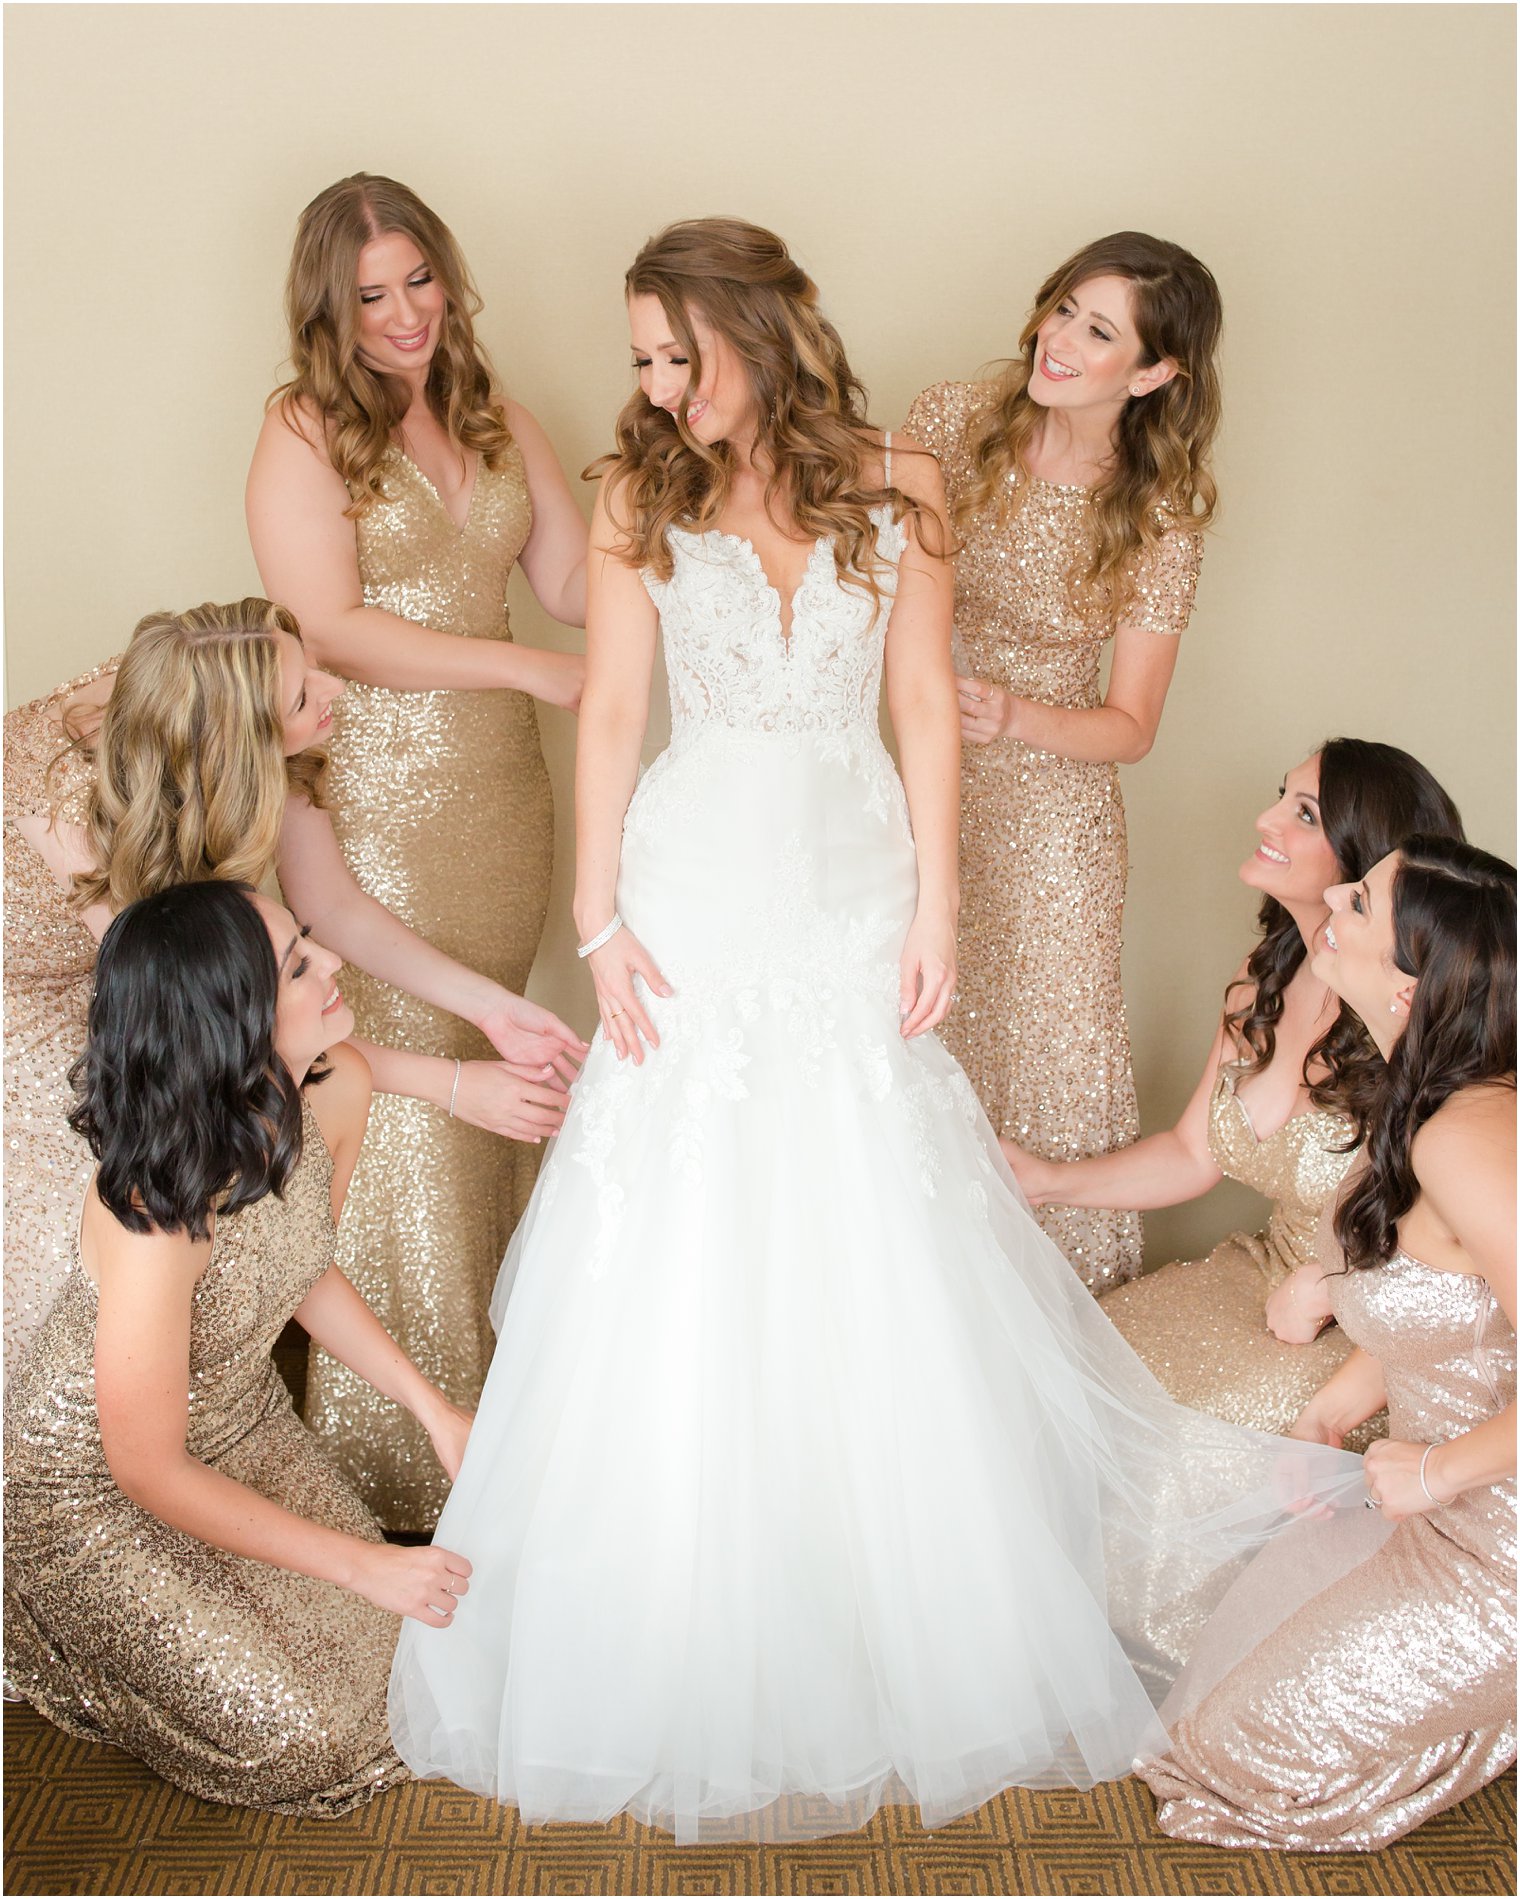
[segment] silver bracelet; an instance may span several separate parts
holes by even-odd
[[[448,1114],[452,1119],[455,1115],[455,1109],[458,1089],[462,1071],[462,1059],[455,1058],[455,1071],[448,1106]]]
[[[578,945],[576,952],[578,958],[584,959],[606,944],[624,926],[621,917],[615,912],[611,920],[602,931],[584,943]]]
[[[1419,1464],[1418,1479],[1421,1490],[1428,1501],[1439,1506],[1447,1503],[1452,1500],[1437,1497],[1430,1489],[1425,1474],[1428,1458],[1439,1445],[1433,1443],[1426,1446]]]

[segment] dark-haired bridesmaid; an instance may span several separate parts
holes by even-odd
[[[1129,860],[1117,766],[1142,760],[1153,743],[1193,600],[1202,542],[1216,498],[1208,461],[1220,410],[1215,358],[1222,318],[1210,271],[1179,245],[1124,231],[1086,245],[1042,283],[1016,358],[998,380],[931,387],[914,401],[904,431],[938,455],[962,550],[957,561],[955,622],[963,746],[959,1000],[941,1035],[969,1076],[997,1132],[1051,1162],[1071,1162],[1131,1143],[1139,1132],[1121,984],[1122,915]],[[1141,1269],[1141,1222],[1136,1212],[1046,1205],[1037,1216],[1092,1291],[1105,1291]],[[1100,660],[1113,641],[1109,688],[1100,689]]]
[[[1242,1632],[1264,1602],[1292,1610],[1209,1689],[1202,1679],[1163,1714],[1173,1738],[1169,1752],[1143,1767],[1167,1833],[1219,1845],[1329,1851],[1381,1848],[1503,1773],[1515,1760],[1516,1033],[1515,870],[1487,853],[1448,838],[1414,837],[1356,881],[1327,891],[1332,914],[1312,967],[1361,1018],[1388,1064],[1383,1085],[1363,1122],[1365,1160],[1342,1195],[1333,1225],[1344,1259],[1325,1279],[1331,1312],[1358,1348],[1306,1407],[1292,1435],[1333,1446],[1386,1402],[1390,1435],[1365,1453],[1366,1502],[1392,1530],[1374,1554],[1322,1587],[1313,1558],[1329,1526],[1310,1526],[1252,1566],[1203,1632],[1193,1664],[1202,1669],[1211,1650],[1240,1656]]]
[[[273,394],[248,478],[247,515],[254,554],[269,594],[296,611],[316,662],[354,682],[336,707],[330,749],[332,822],[358,883],[428,941],[520,994],[526,988],[547,913],[555,824],[534,699],[574,709],[584,673],[582,657],[518,646],[509,627],[505,590],[516,564],[551,617],[578,628],[585,619],[586,526],[543,429],[500,385],[472,325],[481,305],[459,246],[443,220],[404,185],[362,172],[324,189],[300,215],[286,290],[293,378]],[[340,1261],[395,1334],[459,1403],[474,1404],[495,1343],[485,1310],[500,1259],[533,1185],[539,1149],[500,1142],[419,1102],[379,1100],[340,1242]],[[320,1351],[309,1366],[307,1416],[388,1528],[430,1529],[446,1494],[418,1433]],[[461,1061],[489,1053],[486,1036],[381,982],[358,976],[351,985],[360,1034]]]
[[[341,959],[309,941],[286,909],[229,880],[179,884],[129,905],[104,934],[72,1119],[99,1163],[84,1200],[72,1269],[5,1394],[7,1673],[21,1696],[67,1732],[122,1748],[204,1799],[302,1814],[340,1814],[408,1775],[390,1743],[385,1687],[401,1616],[448,1628],[471,1565],[445,1548],[394,1548],[294,1412],[270,1348],[291,1316],[385,1401],[408,1409],[448,1478],[457,1473],[471,1421],[411,1365],[333,1262],[334,1226],[364,1135],[370,1084],[364,1059],[343,1045],[353,1019],[335,980]]]

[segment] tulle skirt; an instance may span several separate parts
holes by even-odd
[[[649,1003],[663,1043],[637,1068],[598,1038],[501,1275],[494,1312],[501,1335],[465,1461],[436,1535],[474,1564],[471,1588],[447,1631],[404,1624],[389,1699],[396,1746],[410,1766],[518,1806],[525,1820],[604,1820],[625,1809],[684,1838],[802,1837],[859,1826],[882,1801],[914,1801],[934,1826],[1012,1785],[1093,1784],[1166,1746],[1156,1712],[1206,1615],[1250,1555],[1311,1497],[1323,1508],[1361,1499],[1360,1460],[1234,1428],[1171,1402],[1033,1221],[965,1076],[933,1037],[901,1037],[897,961],[916,901],[916,865],[901,790],[884,754],[796,736],[721,734],[666,754],[640,785],[626,824],[618,907],[676,990]]]

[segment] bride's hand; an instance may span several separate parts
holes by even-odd
[[[955,929],[949,915],[926,915],[922,910],[916,914],[905,941],[900,964],[900,1010],[903,1036],[911,1038],[933,1029],[946,1017],[952,1000],[956,974]]]
[[[652,1048],[659,1047],[659,1038],[637,992],[634,978],[640,976],[648,988],[664,999],[674,993],[647,951],[626,924],[601,948],[590,954],[588,961],[595,987],[599,1014],[608,1039],[613,1044],[618,1060],[630,1055],[636,1066],[644,1060],[644,1041]]]

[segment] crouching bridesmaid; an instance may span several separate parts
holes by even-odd
[[[390,1745],[385,1691],[401,1615],[447,1627],[471,1566],[445,1549],[393,1547],[295,1413],[269,1354],[292,1314],[335,1357],[418,1418],[450,1478],[456,1472],[471,1419],[420,1377],[333,1263],[334,1224],[362,1142],[371,1086],[364,1060],[342,1043],[354,1024],[335,981],[340,959],[310,943],[287,910],[230,881],[175,886],[132,904],[115,919],[101,943],[86,1049],[71,1073],[77,1100],[71,1119],[99,1162],[84,1201],[73,1262],[47,1320],[7,1387],[5,1407],[7,1672],[23,1697],[69,1733],[123,1747],[170,1781],[206,1799],[297,1814],[338,1815],[409,1775]]]

